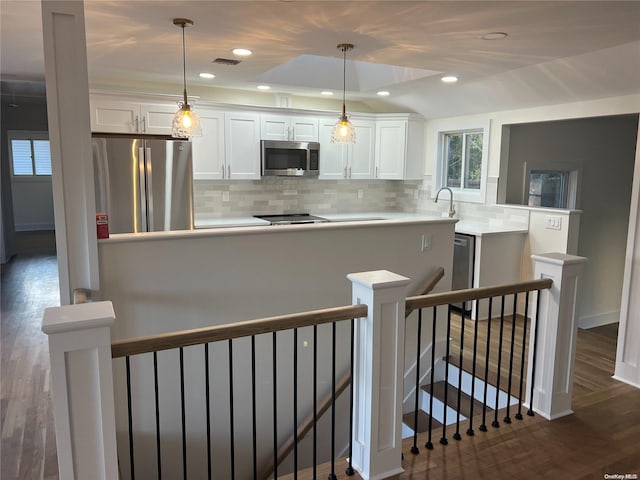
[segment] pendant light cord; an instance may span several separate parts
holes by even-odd
[[[346,99],[346,55],[347,47],[343,46],[343,95],[342,116],[343,118],[346,117],[346,109],[345,105]]]
[[[186,82],[186,59],[185,36],[185,30],[186,24],[184,23],[181,25],[182,29],[182,33],[183,67],[183,83],[184,89],[183,93],[184,99],[184,105],[188,105],[187,93]]]

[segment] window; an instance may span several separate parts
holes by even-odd
[[[39,176],[50,176],[52,173],[51,165],[50,144],[45,134],[15,133],[13,132],[9,134],[10,140],[10,151],[12,170],[13,176],[25,178]]]
[[[444,134],[444,159],[446,175],[444,185],[448,187],[475,190],[480,190],[481,184],[483,144],[483,134],[480,130],[479,132],[464,132],[448,133]]]
[[[434,186],[432,193],[434,197],[440,188],[447,187],[453,190],[455,201],[483,203],[487,200],[487,186],[489,147],[490,129],[490,119],[468,118],[469,119],[453,118],[433,122],[433,133],[436,134],[435,164]]]

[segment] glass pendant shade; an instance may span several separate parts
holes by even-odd
[[[340,116],[340,118],[333,127],[331,137],[331,143],[346,144],[351,144],[355,143],[356,139],[356,135],[355,128],[346,116]]]
[[[191,106],[187,103],[183,102],[179,102],[179,110],[174,115],[172,123],[172,137],[181,138],[188,138],[202,136],[202,130],[199,117],[196,112],[192,110]]]

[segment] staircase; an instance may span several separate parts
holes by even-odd
[[[508,405],[518,405],[518,399],[502,390],[498,392],[495,386],[485,382],[480,378],[474,377],[468,372],[460,369],[450,362],[448,369],[448,376],[446,380],[436,382],[432,385],[422,385],[419,393],[417,423],[417,427],[414,431],[415,419],[415,411],[403,414],[403,439],[412,437],[417,429],[418,434],[428,431],[432,403],[432,431],[436,431],[446,423],[447,426],[457,423],[459,410],[459,421],[462,422],[468,419],[471,415],[475,416],[482,415],[485,398],[485,385],[486,387],[486,418],[493,416],[496,409],[496,394],[497,392],[497,410],[502,409]],[[461,384],[459,405],[458,409],[459,378]],[[473,392],[473,400],[471,396]]]

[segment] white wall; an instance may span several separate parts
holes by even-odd
[[[46,178],[28,179],[13,179],[12,184],[12,191],[14,210],[14,219],[16,231],[44,230],[54,230],[53,198],[51,176]]]

